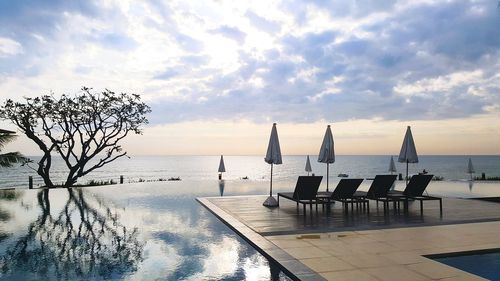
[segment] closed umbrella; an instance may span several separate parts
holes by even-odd
[[[389,167],[388,171],[391,172],[391,176],[394,172],[397,172],[393,157],[394,156],[391,156],[390,161]],[[391,187],[391,190],[394,190],[395,188],[395,183],[394,181]]]
[[[223,159],[223,155],[221,155],[220,160],[218,171],[219,173],[219,180],[223,179],[222,178],[222,173],[225,172],[226,172],[225,167],[224,161]]]
[[[469,158],[468,163],[467,173],[471,174],[470,175],[472,181],[473,179],[473,175],[475,172],[472,162],[471,158]]]
[[[415,144],[413,139],[410,126],[408,126],[407,129],[403,142],[400,153],[398,158],[398,162],[402,163],[406,163],[406,186],[408,182],[408,164],[411,163],[418,163],[418,156],[416,150]]]
[[[305,167],[305,171],[308,172],[308,177],[309,175],[309,173],[312,172],[312,168],[311,167],[309,155],[307,155],[306,163]]]
[[[393,157],[392,155],[391,157],[388,171],[391,172],[391,176],[394,172],[397,172],[395,164]]]
[[[327,164],[327,187],[326,191],[328,192],[329,182],[329,164],[335,162],[334,142],[332,133],[330,127],[330,125],[328,125],[325,133],[322,145],[320,149],[319,155],[318,158],[318,162]]]
[[[272,128],[268,146],[266,155],[265,159],[264,159],[266,163],[271,164],[270,190],[269,197],[264,201],[263,205],[269,207],[273,207],[278,206],[278,202],[276,200],[272,195],[272,180],[273,166],[274,164],[279,165],[277,164],[282,164],[282,159],[278,135],[276,127],[276,123],[274,123]]]

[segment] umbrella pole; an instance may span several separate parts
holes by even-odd
[[[406,187],[408,184],[408,166],[409,162],[407,159],[406,164],[406,179],[405,177]]]
[[[273,169],[273,165],[271,162],[271,170],[270,185],[270,196],[272,196],[272,179]]]
[[[327,193],[329,191],[328,187],[329,189],[329,163],[327,163],[327,191],[326,189]]]

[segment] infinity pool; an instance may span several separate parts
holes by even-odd
[[[0,278],[10,280],[242,280],[289,280],[286,276],[243,240],[195,201],[196,196],[220,196],[225,187],[215,182],[164,182],[120,185],[101,187],[42,190],[0,190]],[[240,189],[235,193],[244,194],[246,190]]]

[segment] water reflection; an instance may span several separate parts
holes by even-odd
[[[5,221],[0,221],[0,230],[9,235],[4,240],[0,240],[0,279],[23,280],[97,280],[273,280],[289,280],[278,268],[269,264],[265,258],[195,201],[195,197],[223,195],[226,182],[220,183],[210,182],[190,183],[186,182],[153,183],[77,189],[27,190],[22,193],[6,196],[12,198],[0,205],[0,209],[5,211]]]
[[[224,193],[225,183],[225,181],[223,180],[219,180],[219,188],[220,196],[222,197]]]
[[[31,273],[34,280],[42,277],[50,279],[88,279],[98,276],[105,279],[113,277],[117,278],[127,271],[136,269],[138,264],[142,259],[143,244],[138,239],[138,228],[129,229],[120,223],[118,215],[110,208],[100,202],[96,197],[90,196],[81,189],[67,189],[67,199],[61,207],[51,211],[51,201],[49,197],[49,189],[39,190],[37,197],[37,204],[40,210],[40,214],[15,241],[6,248],[4,255],[0,257],[1,270],[3,277],[21,275],[25,280]]]

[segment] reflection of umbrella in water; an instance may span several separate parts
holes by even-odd
[[[305,170],[307,173],[308,171],[308,175],[309,177],[309,173],[312,172],[312,168],[311,167],[309,155],[307,155]]]
[[[326,191],[328,192],[329,178],[329,164],[335,162],[334,142],[332,133],[329,125],[328,124],[320,150],[318,158],[318,162],[327,164],[327,187]]]
[[[467,173],[471,174],[470,175],[471,182],[473,179],[473,175],[475,172],[474,166],[473,166],[471,158],[469,158],[468,163]]]
[[[408,183],[408,164],[411,163],[418,163],[418,156],[416,150],[415,144],[413,139],[411,131],[410,126],[408,126],[407,129],[401,149],[398,159],[398,162],[405,163],[406,163],[406,186]]]
[[[474,184],[474,181],[468,181],[469,189],[471,192]]]
[[[219,173],[219,180],[223,179],[222,178],[222,173],[225,172],[226,172],[223,158],[223,155],[221,155],[218,171]]]
[[[225,186],[225,182],[224,180],[220,180],[219,182],[219,186],[220,196],[223,196]]]
[[[276,123],[273,123],[273,125],[271,133],[267,151],[265,159],[264,158],[265,162],[271,164],[270,192],[269,197],[264,201],[263,205],[269,207],[274,207],[278,206],[278,202],[276,200],[272,195],[272,182],[273,164],[282,164],[282,159],[278,135],[276,127]]]

